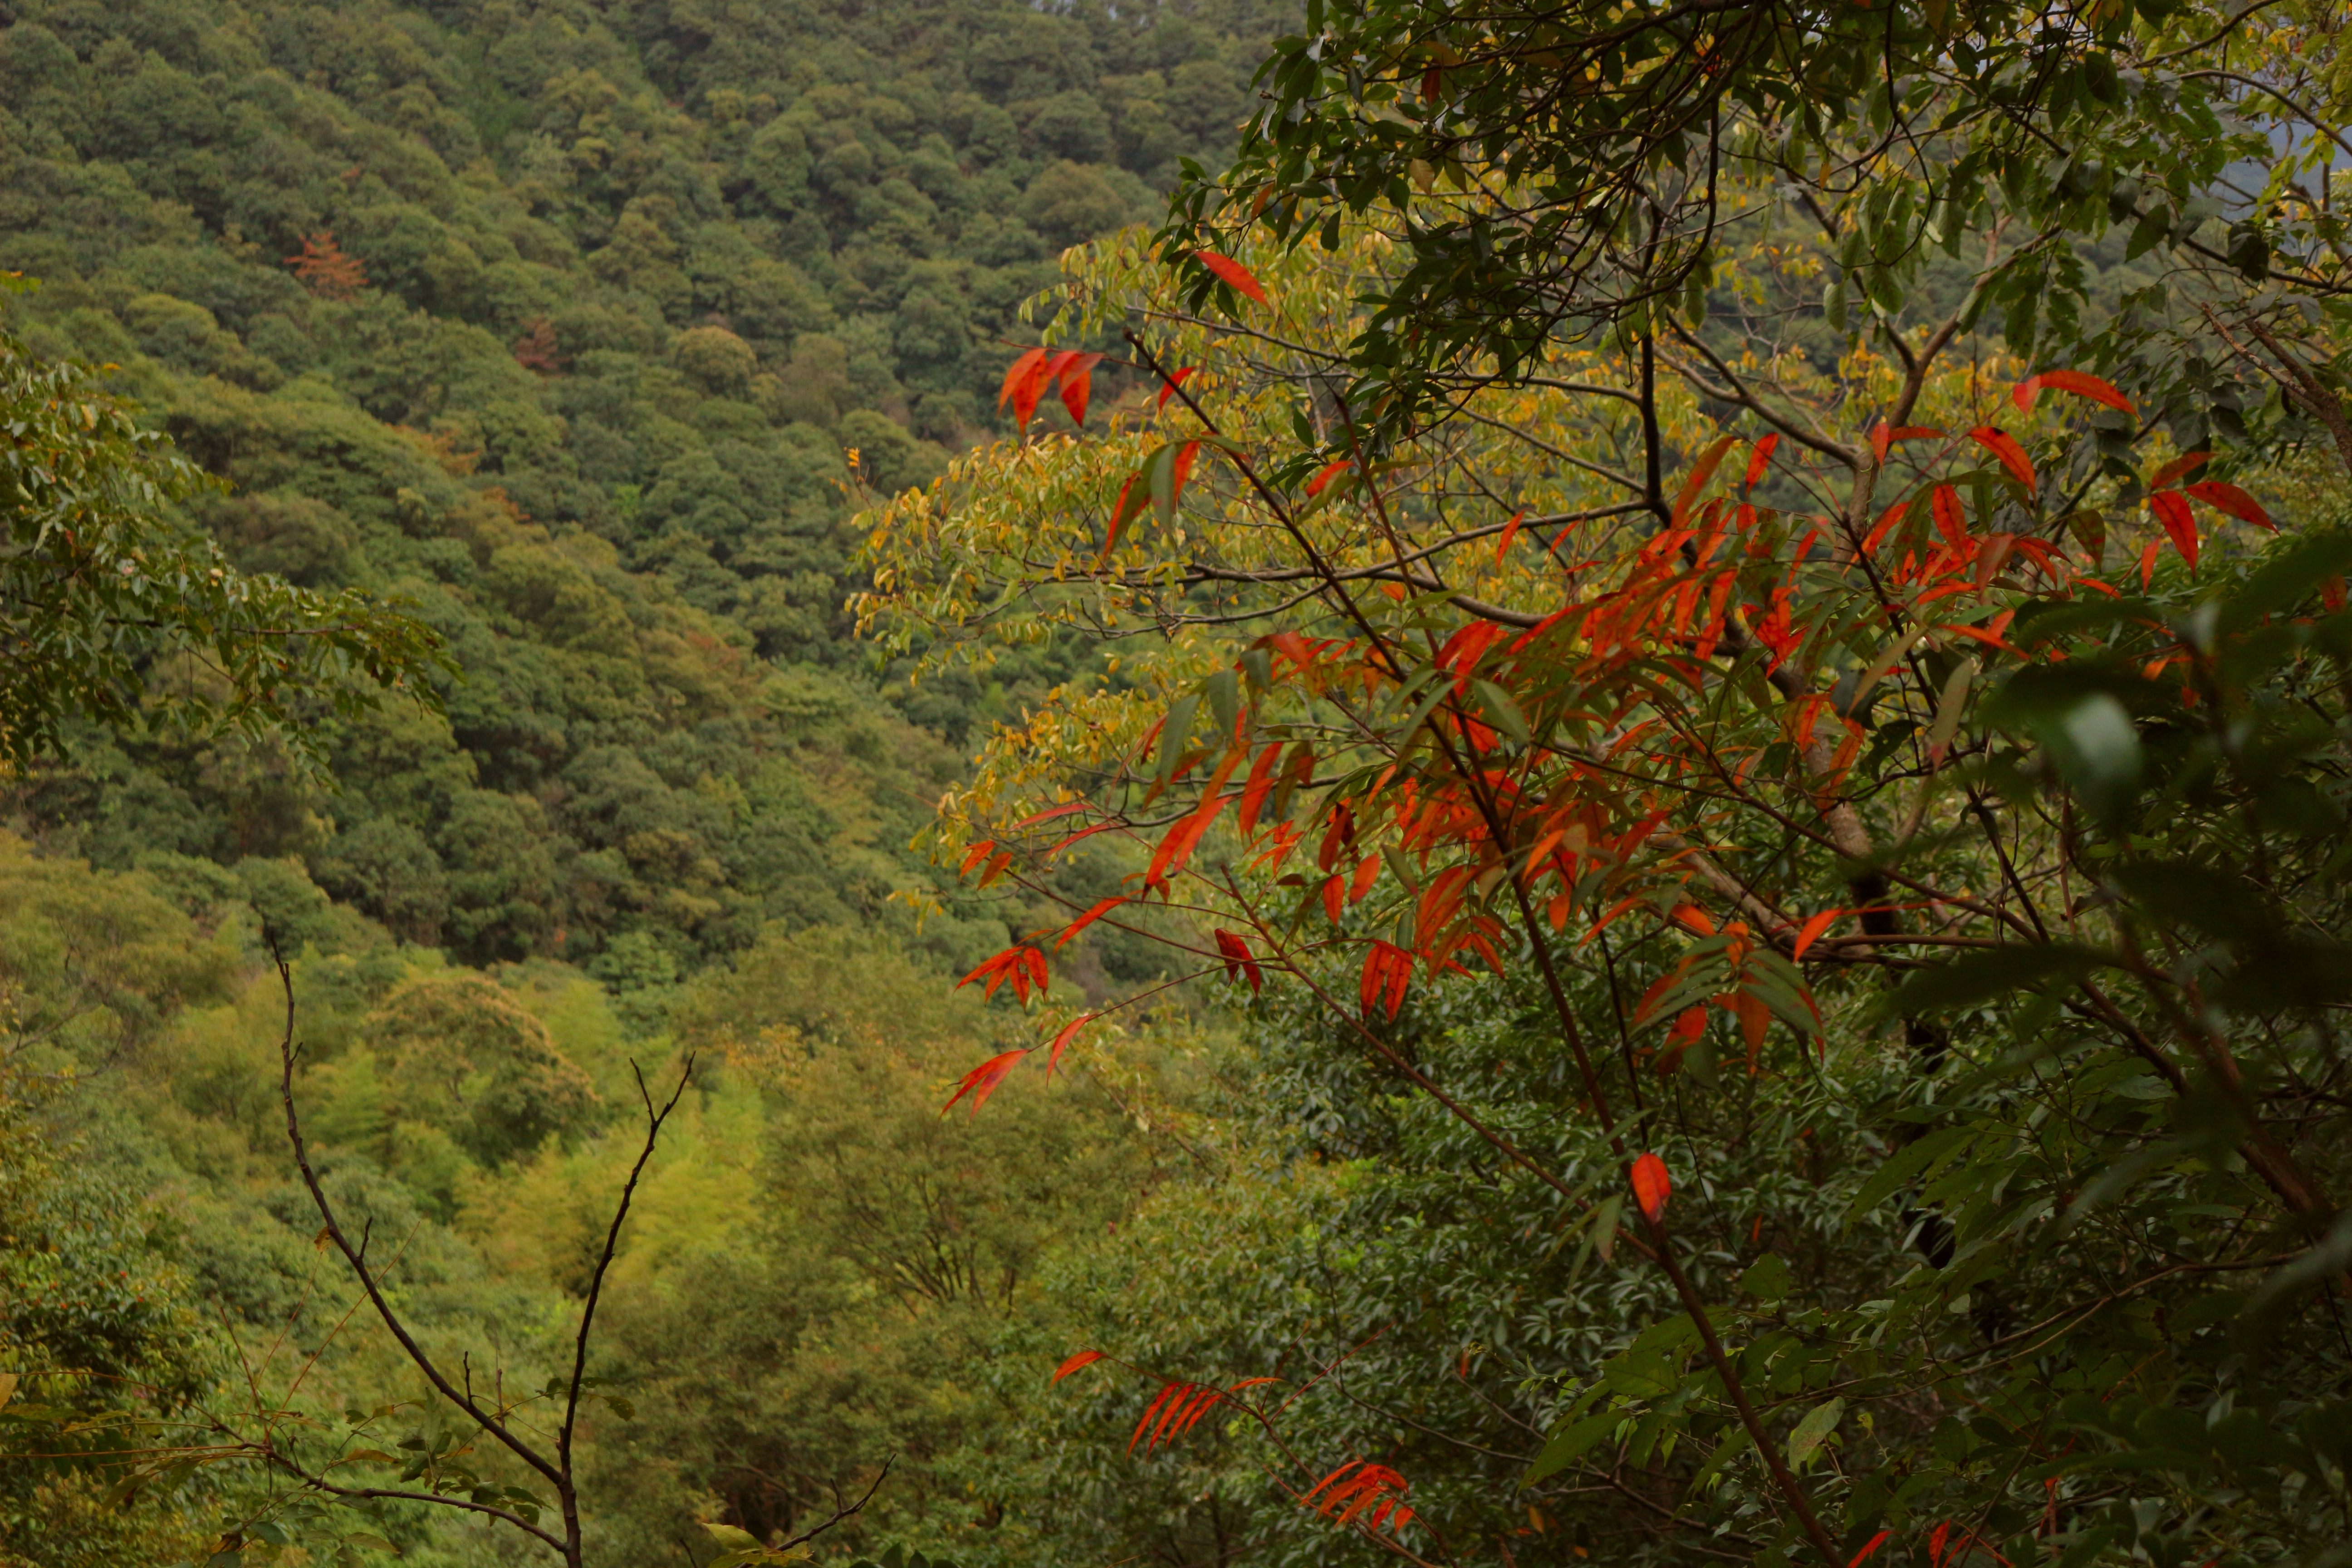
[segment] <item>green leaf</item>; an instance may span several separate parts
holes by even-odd
[[[1158,785],[1164,788],[1172,779],[1177,762],[1183,752],[1201,699],[1199,692],[1186,692],[1171,704],[1159,738],[1155,779]]]
[[[1555,1431],[1522,1479],[1521,1487],[1533,1486],[1580,1459],[1622,1422],[1624,1414],[1616,1410],[1607,1410],[1570,1422]]]
[[[1498,686],[1483,679],[1473,681],[1473,687],[1480,700],[1480,711],[1488,721],[1522,745],[1531,743],[1531,732],[1524,716],[1515,700]]]
[[[1973,1126],[1958,1126],[1929,1132],[1895,1152],[1864,1185],[1847,1210],[1846,1222],[1849,1226],[1901,1187],[1970,1142],[1977,1131]]]
[[[1217,727],[1218,735],[1221,740],[1229,738],[1234,734],[1239,716],[1239,676],[1234,668],[1217,670],[1205,679],[1204,688]]]
[[[2278,923],[2273,912],[2242,879],[2206,868],[2183,864],[2142,861],[2113,866],[2106,879],[2158,921],[2187,927],[2225,939],[2253,940]]]
[[[1794,1287],[1794,1277],[1787,1263],[1776,1254],[1767,1253],[1743,1271],[1738,1279],[1739,1288],[1746,1293],[1761,1300],[1770,1301],[1784,1299]]]
[[[1177,498],[1176,494],[1174,465],[1179,447],[1173,443],[1160,447],[1147,462],[1146,474],[1150,497],[1163,529],[1172,527]]]
[[[2158,203],[2147,209],[2135,226],[2126,245],[2125,260],[2133,260],[2169,237],[2172,226],[2172,213],[2168,204]]]
[[[1801,1468],[1828,1438],[1842,1418],[1845,1406],[1844,1400],[1833,1398],[1816,1407],[1806,1415],[1790,1433],[1787,1440],[1788,1459],[1793,1468]]]
[[[1970,952],[1957,959],[1916,973],[1874,1005],[1874,1013],[1879,1017],[1906,1016],[1972,1006],[2014,992],[2076,980],[2098,967],[2105,961],[2094,951],[2066,943],[2006,945]]]
[[[1972,658],[1963,660],[1954,668],[1945,683],[1928,735],[1928,746],[1931,756],[1940,757],[1956,734],[1965,707],[1969,688],[1979,668],[1979,661]]]
[[[716,1521],[702,1521],[702,1528],[722,1547],[740,1551],[763,1551],[765,1545],[748,1531],[737,1526]]]
[[[1695,1475],[1685,1490],[1685,1496],[1697,1496],[1710,1481],[1753,1443],[1745,1426],[1735,1426],[1729,1434],[1717,1446]]]
[[[2263,617],[2297,605],[2315,596],[2327,579],[2352,569],[2352,532],[2331,530],[2295,540],[2252,574],[2240,589],[2223,602],[2219,626],[2223,632],[2239,630]]]

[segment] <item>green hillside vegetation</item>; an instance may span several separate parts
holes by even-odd
[[[2346,20],[2321,1],[2122,0],[2042,28],[2002,0],[1796,0],[1779,7],[1328,2],[971,0],[10,0],[0,19],[0,1568],[1486,1568],[1742,1562],[1769,1568],[2344,1568],[2352,1384],[2337,1309],[2349,1290],[2352,727],[2352,431]],[[1082,426],[1041,382],[998,407],[1028,349],[1107,350]],[[115,612],[82,615],[27,660],[24,583]]]
[[[199,510],[239,564],[308,584],[353,584],[413,600],[459,663],[445,725],[396,712],[331,729],[331,788],[298,778],[268,749],[172,750],[94,737],[17,794],[17,810],[37,841],[118,868],[172,855],[224,863],[296,857],[319,887],[400,935],[471,963],[561,957],[628,989],[655,990],[751,941],[766,921],[870,923],[918,870],[898,854],[978,721],[1010,710],[1009,694],[968,684],[887,708],[845,633],[849,516],[860,493],[925,481],[994,420],[991,398],[1019,302],[1052,280],[1054,250],[1152,213],[1154,186],[1229,142],[1257,39],[1245,10],[1040,13],[1014,3],[944,7],[295,5],[139,4],[19,6],[0,47],[0,263],[42,280],[14,319],[37,350],[119,365],[111,379],[231,490]],[[952,957],[986,945],[948,924],[926,939]]]
[[[440,713],[395,698],[364,712],[297,697],[320,770],[289,742],[79,724],[62,754],[10,780],[0,870],[0,1376],[18,1378],[13,1408],[169,1417],[175,1439],[252,1440],[260,1393],[316,1414],[411,1399],[417,1384],[317,1248],[276,1099],[280,1006],[268,944],[293,956],[304,1054],[296,1090],[330,1191],[398,1254],[397,1293],[423,1333],[510,1379],[550,1375],[637,1134],[633,1059],[656,1079],[697,1052],[696,1082],[644,1191],[604,1306],[599,1369],[632,1390],[635,1421],[606,1412],[588,1431],[591,1507],[609,1561],[702,1561],[701,1520],[803,1529],[890,1464],[891,1482],[847,1539],[952,1543],[1003,1515],[982,1458],[1013,1417],[975,1371],[1060,1246],[1122,1218],[1175,1148],[1119,1107],[1162,1100],[1160,1058],[942,1121],[937,1106],[1001,1028],[949,983],[1007,933],[997,900],[966,898],[919,924],[889,895],[934,886],[909,843],[980,732],[1042,687],[1050,661],[914,690],[849,637],[855,510],[996,429],[995,382],[1059,248],[1152,216],[1181,160],[1223,155],[1267,25],[1245,5],[1036,10],[1024,5],[60,4],[12,7],[0,37],[0,266],[37,280],[5,313],[31,356],[83,362],[224,487],[184,505],[240,569],[404,602],[447,645]],[[259,1466],[215,1466],[146,1486],[126,1508],[71,1463],[0,1462],[0,1562],[42,1568],[196,1559],[238,1532],[268,1489]],[[482,1530],[396,1507],[368,1526],[420,1563],[510,1561]],[[405,1405],[390,1420],[430,1431],[440,1415]]]
[[[835,929],[763,938],[734,970],[689,986],[680,1008],[684,1048],[700,1052],[696,1090],[667,1137],[612,1280],[598,1371],[628,1391],[633,1418],[593,1424],[590,1497],[610,1561],[659,1561],[698,1517],[785,1528],[890,1463],[894,1481],[864,1529],[952,1542],[982,1522],[967,1493],[1008,1414],[972,1374],[1057,1246],[1104,1231],[1177,1149],[1127,1119],[1119,1097],[1159,1097],[1150,1064],[993,1102],[990,1118],[939,1117],[941,1085],[999,1037],[975,1001],[869,937]],[[0,1364],[25,1379],[18,1397],[162,1416],[198,1441],[253,1439],[271,1402],[318,1413],[413,1399],[415,1380],[314,1243],[315,1221],[288,1164],[277,1081],[281,999],[257,953],[255,904],[231,891],[199,897],[150,871],[110,873],[0,838],[0,966],[10,978],[9,1100],[0,1103]],[[633,1051],[650,1075],[679,1065],[633,1045],[606,990],[569,966],[535,963],[487,973],[453,964],[320,903],[296,976],[306,1060],[296,1090],[330,1190],[395,1257],[396,1295],[420,1333],[520,1383],[555,1371],[622,1173],[635,1152]],[[252,1510],[258,1474],[202,1469],[119,1510],[84,1472],[13,1458],[0,1468],[0,1561],[43,1566],[184,1558]],[[485,1539],[410,1510],[373,1525],[422,1563],[504,1562]],[[394,1413],[394,1434],[439,1421],[422,1406]]]

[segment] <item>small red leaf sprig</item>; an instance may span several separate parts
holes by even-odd
[[[1402,1501],[1410,1483],[1395,1469],[1365,1460],[1352,1459],[1329,1474],[1301,1499],[1303,1504],[1316,1504],[1317,1511],[1346,1526],[1363,1517],[1369,1529],[1399,1531],[1414,1519],[1413,1510]]]
[[[1009,404],[1024,434],[1048,387],[1058,385],[1061,400],[1075,424],[1084,426],[1090,398],[1092,371],[1104,358],[1100,353],[1068,351],[1055,352],[1042,347],[1027,351],[1014,361],[1004,374],[997,406],[1002,412]]]

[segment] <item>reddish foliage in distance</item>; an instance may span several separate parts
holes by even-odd
[[[536,317],[528,325],[529,331],[512,346],[512,355],[517,363],[541,375],[554,375],[561,370],[557,337],[552,321],[545,317]]]
[[[285,258],[298,279],[315,294],[323,299],[341,300],[352,300],[368,281],[363,261],[342,251],[331,230],[322,230],[304,237],[299,254]]]

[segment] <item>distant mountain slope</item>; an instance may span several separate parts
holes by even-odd
[[[105,864],[298,856],[317,882],[404,935],[475,961],[550,955],[587,963],[619,986],[654,986],[749,940],[761,923],[873,919],[889,889],[919,874],[901,847],[974,717],[1003,709],[1001,692],[925,693],[913,725],[868,696],[842,619],[848,488],[919,482],[982,429],[1018,301],[1051,279],[1053,249],[1144,216],[1179,156],[1214,156],[1239,117],[1262,24],[1242,5],[1040,10],[1007,0],[916,5],[463,3],[29,0],[0,14],[0,264],[45,281],[11,318],[47,351],[107,362],[189,451],[234,485],[203,517],[247,566],[408,595],[447,633],[466,669],[445,725],[394,712],[335,735],[339,794],[297,786],[278,758],[232,750],[182,754],[101,742],[16,795],[26,827]],[[977,943],[949,923],[932,935],[950,952]]]

